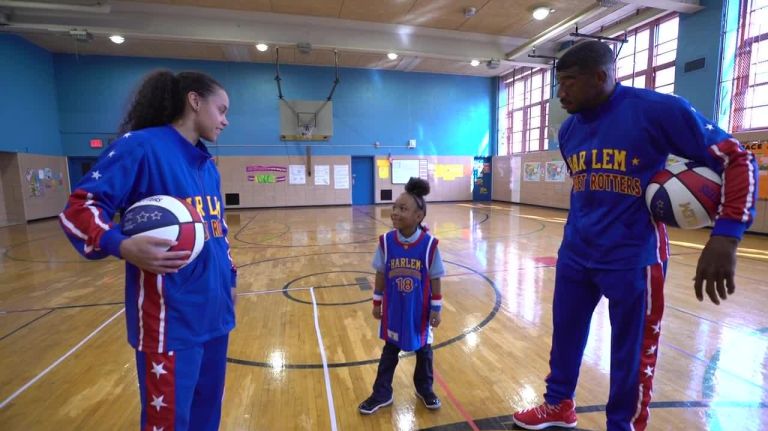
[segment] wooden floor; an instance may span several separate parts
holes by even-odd
[[[539,401],[548,369],[555,254],[561,240],[566,212],[498,203],[430,204],[427,221],[438,238],[448,274],[443,280],[444,317],[435,339],[435,389],[444,404],[438,412],[427,411],[414,395],[411,379],[414,358],[403,358],[395,376],[395,404],[368,417],[357,413],[357,404],[369,395],[382,343],[377,337],[377,322],[369,315],[373,273],[370,265],[377,235],[389,230],[389,206],[230,211],[227,216],[233,253],[240,270],[236,328],[231,338],[222,430],[329,430],[334,422],[338,430],[432,430],[513,429],[509,414]],[[139,403],[133,354],[125,339],[122,264],[115,259],[89,263],[74,252],[53,219],[0,229],[0,430],[137,430]],[[738,265],[737,294],[720,306],[695,301],[691,280],[700,249],[709,231],[671,231],[672,255],[668,272],[662,338],[651,412],[651,430],[768,430],[768,236],[747,236],[742,243]],[[604,408],[608,391],[610,326],[604,301],[596,310],[576,396],[580,429],[605,429]],[[318,325],[328,365],[326,376],[314,319],[312,295],[316,297]]]

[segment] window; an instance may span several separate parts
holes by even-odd
[[[535,68],[521,67],[514,70],[501,78],[499,117],[499,129],[498,154],[503,155],[548,149],[547,127],[548,121],[548,104],[550,97],[550,87],[551,73],[549,68]]]
[[[675,66],[679,18],[675,13],[658,19],[627,32],[627,42],[620,46],[616,63],[618,81],[624,85],[655,90],[664,93],[672,93],[674,89]]]
[[[738,38],[736,50],[735,67],[732,85],[733,101],[730,114],[730,128],[732,132],[763,129],[768,128],[768,0],[742,0],[740,7]]]

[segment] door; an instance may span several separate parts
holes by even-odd
[[[491,165],[492,161],[492,157],[475,157],[473,164],[473,201],[491,201],[492,173]]]
[[[97,160],[97,157],[68,157],[68,165],[70,180],[70,192],[74,191],[74,188],[80,181],[90,170]]]
[[[374,177],[374,166],[373,157],[353,156],[352,159],[352,205],[370,205],[374,203],[374,185],[373,181]]]

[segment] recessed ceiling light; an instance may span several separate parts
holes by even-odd
[[[398,54],[393,52],[391,52],[387,54],[387,57],[391,60],[396,60],[398,58]]]
[[[534,19],[538,20],[542,20],[546,18],[551,12],[550,8],[545,6],[541,6],[534,9],[532,13]]]
[[[475,67],[479,66],[480,62],[479,60],[475,59],[474,59],[470,61],[471,66]]]
[[[125,38],[123,36],[119,35],[113,35],[109,36],[109,38],[113,43],[118,44],[122,44],[125,40]]]
[[[266,44],[262,43],[258,43],[257,45],[256,43],[256,49],[261,52],[264,52],[268,50],[269,46]]]

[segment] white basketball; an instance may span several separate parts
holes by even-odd
[[[199,254],[203,248],[205,239],[205,232],[202,218],[198,211],[183,199],[165,195],[157,195],[140,200],[132,205],[124,214],[122,224],[122,233],[129,236],[144,235],[166,239],[178,242],[168,251],[190,251],[191,253],[185,264],[186,265],[193,261]]]

